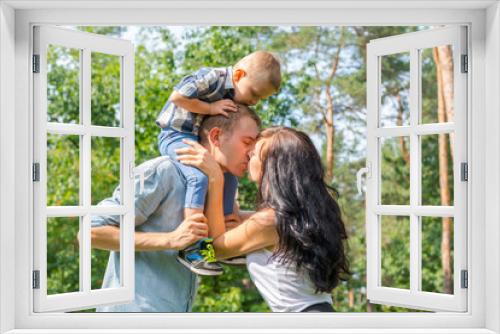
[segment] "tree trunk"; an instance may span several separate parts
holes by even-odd
[[[330,90],[338,67],[341,51],[344,45],[344,28],[342,28],[340,40],[337,49],[337,51],[333,59],[330,72],[325,82],[325,91],[327,103],[327,109],[325,114],[324,112],[324,123],[327,137],[326,140],[327,147],[326,148],[326,178],[328,183],[332,182],[334,166],[334,148],[335,138],[334,115],[334,109],[333,98]]]
[[[368,301],[367,302],[367,312],[373,312],[373,304]]]
[[[444,293],[453,294],[451,259],[450,244],[451,236],[451,221],[449,217],[442,217],[441,259],[444,279]],[[448,151],[446,138],[446,134],[439,134],[438,142],[439,152],[439,177],[441,204],[444,206],[450,206],[450,198],[448,174]],[[436,47],[433,50],[435,65],[436,63],[436,70],[438,93],[438,120],[440,123],[446,121],[446,116],[444,90],[444,79],[442,74],[439,54]]]
[[[332,182],[335,157],[334,158],[335,135],[335,126],[333,118],[334,116],[334,110],[332,93],[330,89],[336,74],[340,58],[340,52],[344,46],[344,28],[342,28],[341,36],[335,57],[333,58],[330,72],[325,82],[326,107],[326,111],[324,114],[323,112],[326,135],[326,170],[325,175],[328,183]]]
[[[349,288],[348,295],[348,301],[349,307],[351,310],[354,306],[354,299],[355,301],[354,294],[354,290],[352,287],[350,290]]]
[[[333,119],[334,110],[333,105],[333,100],[329,91],[329,87],[326,87],[327,93],[326,92],[327,101],[326,120],[324,121],[326,136],[326,179],[329,184],[332,180],[333,176],[334,164],[334,151],[335,131]]]
[[[399,140],[401,154],[403,158],[407,165],[409,165],[410,161],[410,157],[407,146],[406,147],[405,137],[400,135]],[[397,126],[402,126],[403,124],[403,115],[404,107],[401,100],[401,96],[399,91],[395,94],[398,105],[398,110],[397,121],[396,119]]]
[[[453,71],[454,69],[453,56],[451,46],[447,45],[444,46],[437,47],[437,51],[438,55],[440,71],[442,76],[442,90],[444,99],[444,103],[446,114],[446,122],[454,122],[454,75]],[[454,133],[450,133],[450,141],[451,155],[453,159],[455,153],[453,152],[454,144]]]

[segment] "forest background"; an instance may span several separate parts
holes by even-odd
[[[348,251],[352,276],[332,291],[335,310],[341,312],[404,312],[408,309],[368,303],[366,296],[366,246],[364,197],[358,194],[356,186],[356,172],[366,164],[366,46],[369,40],[421,30],[428,27],[280,27],[195,26],[189,27],[72,27],[80,30],[132,40],[135,46],[135,137],[136,165],[158,156],[157,137],[159,130],[154,121],[176,84],[184,76],[202,67],[232,66],[244,56],[256,50],[268,50],[276,53],[282,62],[282,86],[279,93],[260,103],[255,107],[262,120],[264,128],[273,125],[286,125],[302,130],[310,135],[322,157],[326,171],[325,181],[337,189],[344,220],[349,234]],[[198,312],[269,312],[268,308],[251,281],[245,268],[226,266],[224,275],[216,277],[202,277],[193,311]],[[441,123],[453,120],[452,50],[449,45],[421,51],[422,123]],[[453,294],[453,218],[422,217],[422,290]],[[47,228],[48,294],[79,291],[78,218],[49,218]],[[48,56],[48,120],[54,122],[79,123],[79,51],[51,45]],[[48,175],[47,205],[77,205],[79,201],[79,136],[49,135],[47,143]],[[422,205],[453,205],[453,134],[425,136],[421,138],[422,162],[422,175]],[[402,53],[385,57],[381,60],[381,126],[409,126],[409,54]],[[92,53],[92,92],[91,111],[92,123],[98,125],[119,126],[120,78],[120,62],[118,57]],[[386,216],[381,218],[382,230],[382,285],[409,289],[409,217]],[[381,199],[383,204],[409,204],[409,137],[397,137],[380,140],[382,173],[381,178]],[[92,205],[110,196],[119,182],[120,141],[112,138],[92,138]],[[109,255],[107,251],[92,249],[92,289],[100,289]],[[255,209],[256,187],[246,176],[240,181],[238,201],[242,209]]]

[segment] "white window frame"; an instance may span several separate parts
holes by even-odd
[[[134,141],[134,48],[130,41],[94,34],[49,26],[34,26],[33,53],[39,56],[39,73],[33,74],[34,100],[34,139],[33,143],[34,161],[39,167],[39,180],[33,184],[34,211],[33,238],[34,242],[33,267],[39,274],[39,288],[34,289],[34,311],[38,312],[79,310],[107,304],[124,303],[132,301],[134,297],[134,254],[134,234],[135,230],[134,217],[133,173],[135,152]],[[47,219],[52,217],[79,217],[79,291],[47,295]],[[48,122],[47,83],[48,78],[47,59],[49,45],[70,48],[79,51],[79,82],[80,112],[78,124],[71,124]],[[80,139],[79,154],[79,203],[72,206],[47,206],[47,185],[49,176],[47,169],[47,134],[70,135],[78,135]],[[98,215],[120,215],[120,252],[121,287],[110,289],[91,289],[91,216]],[[120,65],[119,87],[120,126],[94,126],[91,117],[91,86],[92,56],[93,52],[114,56],[118,58]],[[104,206],[92,205],[91,192],[91,144],[92,138],[106,138],[117,138],[120,142],[120,205],[112,206]]]
[[[10,1],[0,2],[0,219],[0,333],[116,333],[118,328],[128,328],[128,333],[160,332],[165,333],[389,333],[500,333],[500,286],[500,230],[498,224],[500,219],[499,136],[500,82],[500,10],[497,1],[323,1],[245,1],[231,2],[215,1],[204,3],[192,0],[180,2],[138,1],[117,2],[113,1]],[[359,25],[468,24],[470,28],[471,82],[468,123],[469,143],[469,217],[468,256],[471,260],[468,295],[468,309],[467,313],[405,314],[364,313],[314,314],[147,314],[33,314],[31,282],[32,221],[33,213],[27,198],[32,198],[31,166],[33,125],[31,115],[30,54],[31,26],[35,24],[97,25],[102,24],[154,24],[177,25],[205,24],[246,25]]]
[[[450,26],[372,40],[367,46],[367,165],[369,171],[367,175],[366,201],[367,279],[367,297],[371,302],[427,310],[443,310],[463,312],[467,310],[467,289],[461,287],[461,270],[467,270],[467,181],[461,180],[461,163],[467,163],[467,85],[469,73],[461,73],[461,55],[467,55],[467,30],[465,26]],[[454,120],[444,123],[421,124],[421,105],[422,101],[421,88],[421,50],[444,45],[451,45],[453,52],[454,74]],[[453,217],[453,276],[454,294],[449,294],[421,291],[422,273],[421,252],[422,234],[421,217]],[[421,195],[421,136],[443,134],[455,133],[453,150],[454,156],[453,166],[454,174],[453,206],[431,206],[422,204]],[[382,57],[402,53],[409,53],[409,124],[402,126],[381,126],[382,103],[381,86]],[[408,217],[409,229],[409,279],[410,285],[408,289],[382,286],[382,251],[381,245],[383,216],[401,216]],[[392,205],[381,203],[382,193],[381,168],[382,161],[381,140],[385,138],[399,138],[405,135],[409,140],[410,167],[409,184],[409,201],[407,205]]]

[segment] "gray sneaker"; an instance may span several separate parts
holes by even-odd
[[[177,257],[177,261],[184,265],[190,270],[196,274],[200,275],[211,276],[221,275],[223,272],[223,268],[219,263],[215,262],[209,262],[202,256],[201,251],[206,249],[207,244],[211,243],[211,239],[207,238],[208,239],[203,239],[190,246],[185,249],[180,251]]]
[[[242,255],[243,256],[238,256],[222,260],[219,260],[219,262],[227,265],[241,266],[245,266],[247,262],[246,260],[246,256]]]

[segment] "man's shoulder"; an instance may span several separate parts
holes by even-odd
[[[156,175],[156,177],[163,179],[167,179],[171,180],[173,178],[179,178],[180,181],[184,181],[183,176],[179,168],[174,161],[170,157],[166,156],[161,156],[144,162],[137,167],[138,174],[144,174],[145,177]]]

